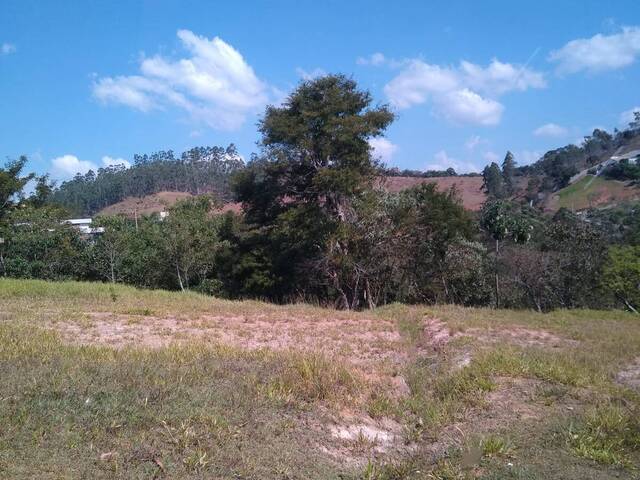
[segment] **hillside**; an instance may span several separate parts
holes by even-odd
[[[465,208],[469,210],[475,211],[479,210],[486,199],[486,194],[482,191],[483,180],[482,176],[468,177],[451,176],[445,177],[435,177],[429,178],[392,176],[394,177],[387,177],[384,184],[385,188],[392,192],[397,192],[424,183],[436,183],[439,191],[446,191],[453,187],[455,187],[459,194]]]
[[[121,201],[100,210],[97,215],[112,215],[123,214],[130,217],[137,215],[147,215],[163,211],[175,204],[177,201],[193,197],[193,195],[187,192],[163,191],[139,198],[137,197],[128,197]],[[217,210],[222,213],[228,211],[240,212],[241,208],[240,204],[228,202],[221,209]]]
[[[640,324],[635,316],[617,311],[562,310],[548,314],[504,310],[396,305],[365,312],[336,311],[301,304],[281,306],[252,301],[234,302],[194,294],[143,290],[118,285],[0,279],[0,375],[3,379],[0,439],[0,475],[4,478],[195,478],[388,480],[393,479],[632,479],[639,469]]]
[[[545,207],[547,210],[554,211],[560,208],[566,208],[575,211],[596,207],[602,207],[615,205],[622,202],[640,199],[640,188],[627,182],[608,180],[602,177],[586,176],[574,183],[560,190],[550,197]]]
[[[445,191],[455,186],[466,209],[474,211],[479,210],[486,197],[482,189],[482,177],[436,177],[430,178],[408,177],[387,177],[384,181],[384,187],[394,193],[424,183],[437,183],[439,191]],[[130,197],[101,209],[97,215],[106,215],[123,214],[132,217],[136,214],[142,215],[160,212],[171,206],[179,200],[191,197],[191,193],[171,191],[163,191],[141,197]],[[237,213],[241,211],[241,205],[233,202],[228,202],[220,210],[221,212],[232,211]]]

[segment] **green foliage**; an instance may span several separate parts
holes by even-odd
[[[449,302],[464,305],[486,305],[491,303],[492,295],[492,287],[490,283],[490,276],[491,270],[487,255],[487,249],[479,242],[461,239],[450,244],[447,249],[444,260],[444,273],[443,277],[446,288],[446,297]]]
[[[394,117],[386,107],[371,108],[372,98],[368,92],[359,91],[355,82],[343,76],[330,75],[313,80],[302,82],[281,107],[269,106],[259,126],[262,135],[263,157],[253,161],[248,170],[236,178],[235,189],[238,199],[243,202],[251,230],[243,236],[246,241],[260,245],[257,251],[265,253],[266,258],[256,258],[256,249],[240,245],[240,255],[250,256],[238,262],[244,270],[267,266],[275,275],[248,271],[248,278],[257,279],[262,286],[273,285],[270,296],[289,297],[297,290],[335,291],[343,307],[352,308],[358,305],[367,290],[359,288],[361,274],[354,262],[348,245],[354,240],[351,236],[358,220],[354,205],[358,198],[373,186],[377,170],[368,140],[381,134]],[[315,272],[316,282],[310,285],[309,271]],[[300,271],[306,271],[304,278],[297,275]]]
[[[200,284],[214,272],[215,268],[216,255],[222,247],[218,237],[220,219],[210,214],[215,204],[209,196],[200,196],[178,202],[168,210],[168,215],[162,224],[163,244],[167,260],[175,270],[178,283],[182,290],[188,289],[192,285]]]
[[[514,203],[502,200],[495,200],[484,203],[480,217],[480,225],[495,241],[511,240],[517,243],[526,243],[531,237],[533,229],[533,225],[530,220]]]
[[[65,212],[55,207],[45,207],[36,209],[25,205],[24,207],[13,211],[7,218],[9,226],[5,230],[5,243],[0,246],[0,270],[3,275],[19,278],[36,278],[56,280],[74,278],[79,279],[86,278],[85,269],[86,260],[83,242],[78,233],[72,226],[63,222]]]
[[[402,265],[397,290],[402,296],[395,297],[399,301],[420,301],[453,300],[446,288],[449,273],[455,275],[450,269],[451,258],[447,264],[447,256],[452,245],[472,238],[474,230],[470,215],[462,206],[455,190],[440,193],[434,184],[423,184],[399,194],[398,199],[391,212],[393,226],[391,239],[393,243],[385,247],[386,253],[396,265]],[[461,288],[460,277],[452,282]]]
[[[624,159],[614,163],[605,168],[602,173],[606,178],[610,179],[623,181],[628,180],[640,180],[640,164],[637,158],[633,160]]]
[[[495,162],[483,170],[484,188],[490,197],[477,217],[464,210],[455,188],[441,193],[432,182],[397,193],[384,192],[382,175],[389,172],[373,157],[369,141],[382,135],[394,116],[386,105],[374,106],[371,94],[343,75],[329,75],[301,83],[280,106],[269,106],[259,124],[261,152],[246,166],[233,147],[194,148],[177,157],[170,151],[136,157],[133,168],[110,167],[80,175],[56,189],[47,176],[23,175],[26,157],[7,164],[0,172],[0,273],[7,276],[54,279],[71,278],[125,283],[141,287],[190,290],[230,298],[260,298],[278,302],[304,301],[350,309],[371,308],[393,302],[497,305],[546,311],[554,308],[609,307],[622,303],[629,308],[638,308],[637,253],[634,249],[611,249],[607,258],[607,243],[640,244],[640,222],[636,205],[578,216],[562,210],[550,220],[534,209],[518,203],[517,176],[524,172],[532,173],[525,196],[532,204],[541,197],[539,190],[558,189],[583,165],[592,165],[640,133],[630,129],[612,136],[598,129],[579,146],[570,146],[549,152],[535,165],[518,168],[512,153],[508,151],[501,167]],[[212,197],[198,196],[170,207],[167,219],[147,215],[134,220],[121,216],[97,218],[94,223],[105,231],[98,235],[83,235],[64,222],[68,213],[54,206],[61,203],[74,212],[94,212],[129,195],[140,196],[166,189],[197,193],[218,192],[217,198],[228,201],[231,182],[236,199],[243,203],[243,215],[217,215]],[[559,192],[561,204],[570,196],[584,194],[580,181]],[[34,193],[26,200],[22,188],[32,177],[37,179]]]
[[[604,267],[602,282],[604,287],[610,291],[623,302],[626,307],[635,311],[640,310],[640,246],[612,246],[609,250],[608,261]]]
[[[19,159],[8,162],[4,168],[0,168],[0,223],[18,203],[24,187],[34,176],[34,174],[29,174],[21,176],[27,161],[26,156],[21,156]]]
[[[490,199],[501,199],[506,197],[508,193],[505,187],[505,182],[501,170],[497,163],[493,162],[490,165],[485,167],[483,171],[483,189],[487,194]]]
[[[513,155],[509,150],[506,154],[502,164],[502,174],[504,185],[505,190],[508,195],[512,195],[515,190],[516,163]]]
[[[567,431],[568,443],[577,455],[605,464],[614,465],[626,465],[628,461],[628,455],[640,448],[640,424],[638,412],[616,404],[604,404],[596,407],[587,412],[577,423],[572,423]]]

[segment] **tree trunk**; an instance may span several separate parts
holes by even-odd
[[[110,255],[110,262],[111,278],[111,282],[114,283],[115,283],[115,269],[114,271],[115,256],[113,252],[113,250]]]
[[[176,262],[176,270],[180,288],[184,293],[185,289],[182,280],[180,272],[179,266]]]
[[[499,248],[499,241],[500,240],[496,239],[495,244],[495,297],[496,309],[500,307],[499,292],[499,275],[498,270]]]
[[[623,299],[623,300],[626,305],[633,313],[638,314],[639,312],[625,299]]]
[[[365,296],[368,303],[368,304],[369,309],[372,309],[376,307],[376,305],[373,299],[371,292],[370,285],[368,279],[365,279]]]

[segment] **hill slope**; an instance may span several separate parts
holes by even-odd
[[[177,201],[193,197],[193,195],[187,192],[163,191],[141,197],[128,197],[121,201],[104,208],[98,212],[98,215],[112,215],[123,214],[130,217],[137,215],[147,215],[161,212],[174,205]],[[233,211],[237,213],[241,211],[241,205],[233,202],[228,202],[219,210],[220,212]]]
[[[546,206],[547,209],[553,211],[563,207],[575,211],[581,210],[594,207],[601,207],[614,205],[626,201],[636,200],[640,198],[640,188],[627,182],[608,180],[602,177],[586,176],[578,181],[556,192],[549,200]]]
[[[454,186],[457,190],[465,208],[473,211],[479,210],[486,197],[482,189],[482,177],[436,177],[430,178],[408,177],[386,177],[384,181],[384,188],[392,192],[397,192],[424,183],[436,183],[439,190],[444,191]],[[179,200],[191,197],[191,193],[171,191],[164,191],[141,197],[130,197],[99,210],[98,215],[106,215],[123,214],[130,216],[148,214],[160,212],[173,205]],[[225,204],[220,211],[233,211],[237,213],[241,211],[241,204],[230,202]]]

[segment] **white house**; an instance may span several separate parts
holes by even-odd
[[[92,218],[81,218],[79,219],[70,219],[63,222],[73,226],[79,230],[83,234],[90,235],[94,235],[104,233],[104,227],[92,227]]]

